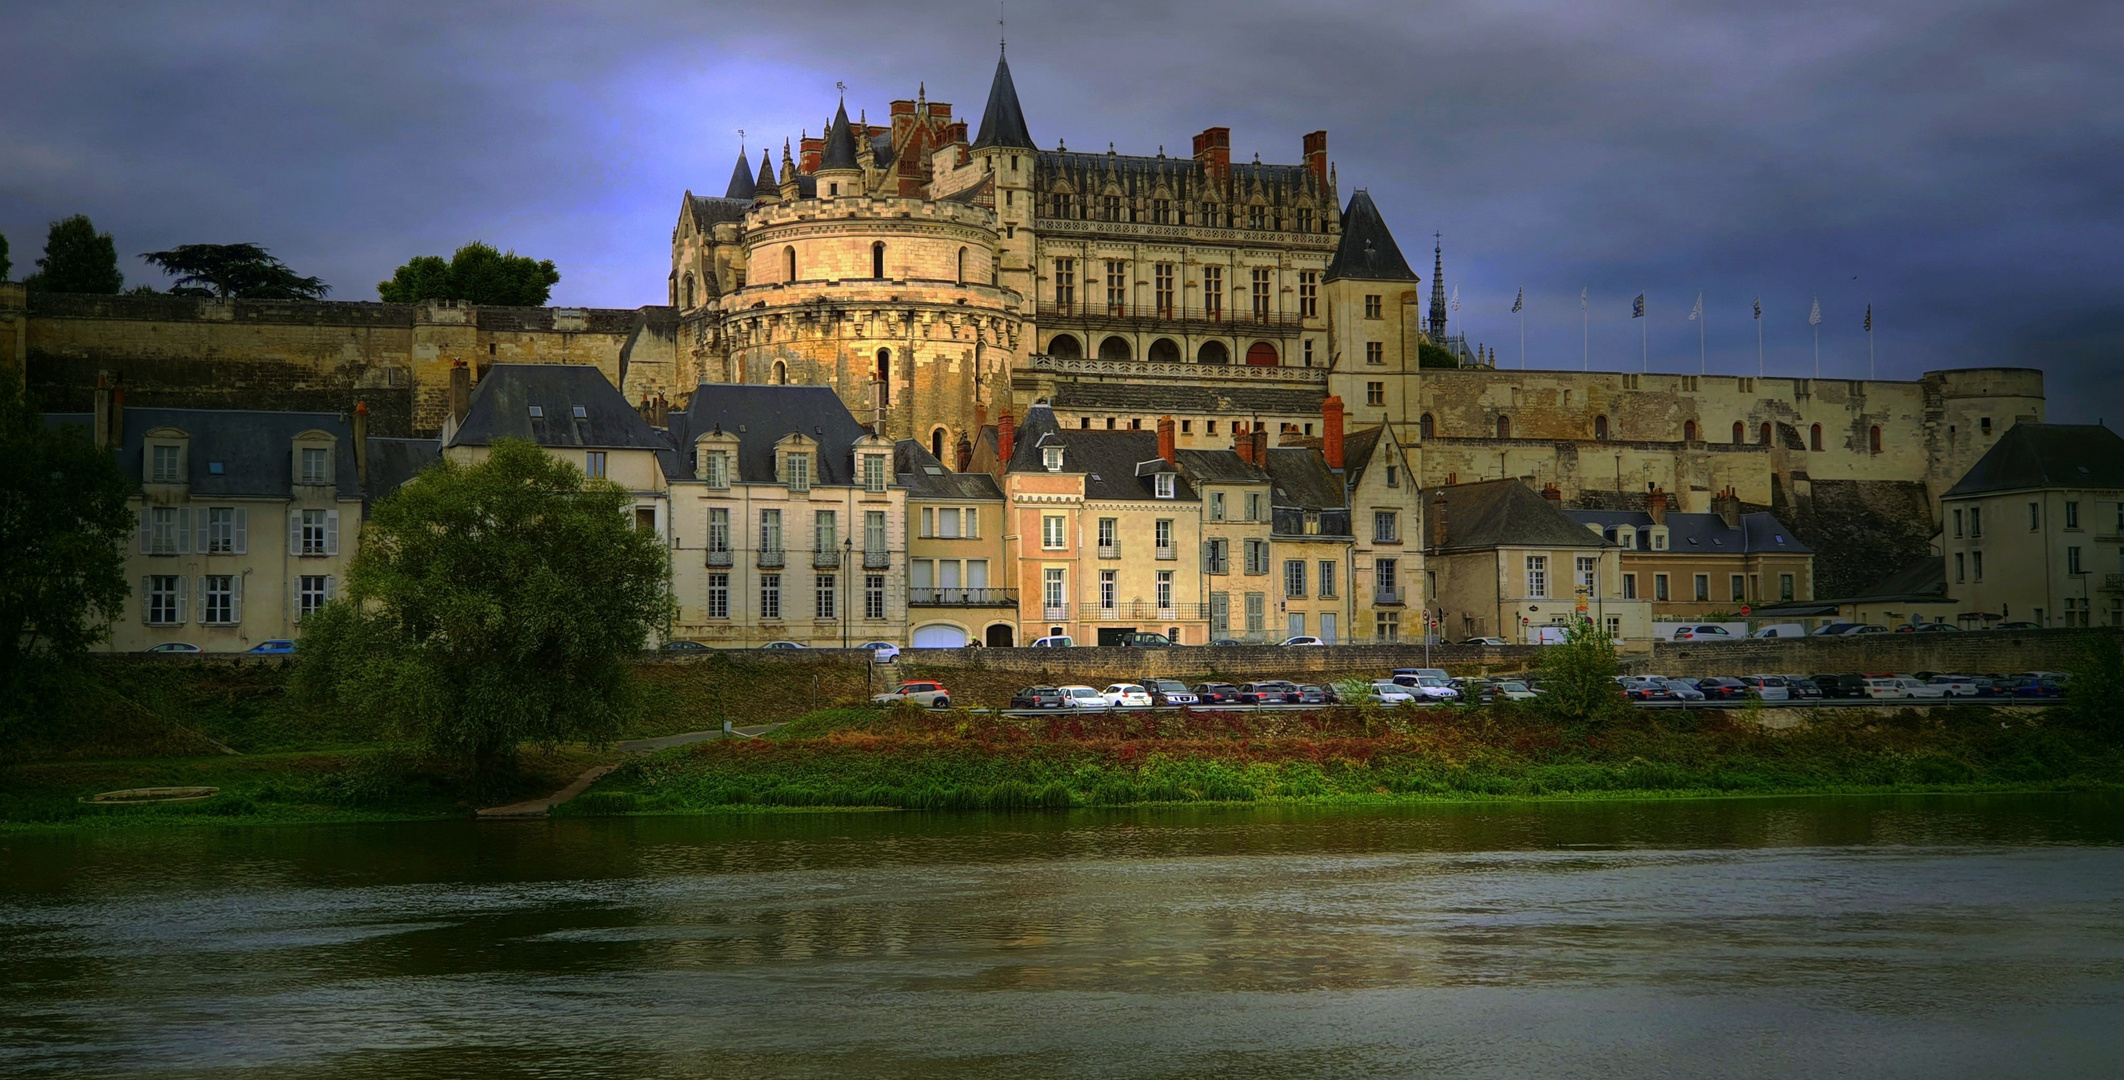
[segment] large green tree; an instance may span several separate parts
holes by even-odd
[[[129,591],[124,571],[124,546],[136,525],[127,503],[130,487],[110,453],[96,449],[89,434],[78,426],[54,428],[17,396],[0,389],[0,498],[0,735],[32,710],[53,675],[107,636],[109,623],[119,616]]]
[[[418,256],[398,268],[391,280],[378,283],[379,296],[386,303],[414,303],[432,298],[499,306],[544,306],[552,288],[561,278],[552,262],[503,252],[478,241],[459,248],[447,262],[439,256]]]
[[[37,260],[38,271],[24,280],[24,285],[34,291],[61,293],[117,294],[123,286],[123,277],[118,268],[114,241],[109,233],[98,234],[87,215],[76,215],[50,224],[43,258]]]
[[[402,738],[469,769],[476,792],[512,767],[518,744],[605,739],[617,733],[637,701],[626,663],[671,616],[667,553],[654,531],[634,528],[631,495],[610,481],[594,480],[529,443],[504,440],[476,466],[442,461],[374,507],[341,599],[307,621],[296,668],[299,689],[379,714]]]
[[[1541,695],[1538,700],[1541,710],[1560,723],[1573,727],[1601,725],[1628,715],[1629,706],[1614,678],[1619,672],[1613,636],[1583,616],[1568,624],[1563,642],[1542,648],[1539,661]]]
[[[11,263],[9,255],[9,246],[5,234],[0,234],[0,282],[8,281],[11,270]]]
[[[171,294],[252,299],[323,299],[331,287],[315,277],[301,277],[259,245],[240,243],[236,244],[190,244],[140,255],[144,260],[177,278],[170,290]]]

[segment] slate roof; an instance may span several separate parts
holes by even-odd
[[[852,125],[846,114],[845,101],[838,105],[832,125],[826,136],[822,159],[816,171],[823,171],[840,169],[853,170],[859,168]]]
[[[1445,495],[1447,532],[1441,551],[1475,550],[1505,546],[1578,547],[1600,548],[1613,546],[1515,478],[1429,489]],[[1425,515],[1431,514],[1431,495],[1425,495]],[[1429,544],[1428,525],[1422,541]]]
[[[1232,450],[1177,449],[1175,455],[1184,472],[1193,480],[1203,483],[1267,483],[1270,478],[1268,472],[1248,462]]]
[[[988,99],[972,150],[993,147],[1034,149],[1007,63],[1007,58],[1000,54]]]
[[[499,364],[490,368],[474,387],[468,412],[447,445],[487,445],[500,438],[528,439],[541,446],[619,449],[664,449],[668,445],[597,368],[585,365]],[[540,409],[540,417],[530,415],[533,407]]]
[[[1272,478],[1271,503],[1272,507],[1289,507],[1310,510],[1339,509],[1347,507],[1346,493],[1342,479],[1329,469],[1320,453],[1312,448],[1272,448],[1268,449],[1268,472]]]
[[[1740,528],[1729,528],[1716,513],[1679,513],[1670,511],[1665,515],[1670,552],[1698,554],[1750,554],[1773,553],[1810,554],[1814,553],[1769,512],[1751,512],[1740,515]],[[1634,550],[1649,550],[1646,530],[1653,524],[1649,514],[1643,511],[1582,509],[1563,511],[1579,524],[1599,524],[1605,529],[1625,525],[1639,528],[1639,546]]]
[[[952,473],[917,440],[898,440],[894,445],[894,467],[898,484],[905,489],[909,499],[932,499],[1000,501],[1004,495],[991,475],[976,472]]]
[[[691,479],[695,474],[695,438],[716,430],[737,435],[740,441],[735,480],[749,482],[775,483],[775,442],[796,431],[818,442],[818,460],[813,486],[847,485],[854,482],[853,444],[868,434],[829,386],[809,386],[700,383],[684,411],[668,415],[671,452],[665,459],[666,476]]]
[[[1385,442],[1382,438],[1383,426],[1351,431],[1346,430],[1343,444],[1346,475],[1353,478],[1361,476],[1370,463],[1372,457]]]
[[[1946,493],[1945,497],[1969,496],[1993,492],[2053,487],[2124,489],[2124,438],[2102,426],[2017,423]]]
[[[733,173],[724,197],[727,199],[751,201],[755,195],[755,184],[746,153],[742,149],[733,168]]]
[[[390,494],[441,457],[441,443],[439,439],[372,437],[367,438],[368,464],[364,495],[371,503]]]
[[[1034,404],[1017,430],[1010,471],[1044,472],[1043,448],[1059,444],[1064,447],[1063,472],[1085,474],[1085,498],[1098,500],[1199,501],[1199,496],[1183,472],[1177,479],[1175,500],[1155,500],[1152,474],[1138,475],[1140,465],[1159,459],[1156,431],[1059,430],[1052,410],[1047,404]]]
[[[1894,601],[1946,603],[1956,602],[1947,593],[1944,557],[1936,555],[1928,555],[1913,559],[1898,570],[1863,590],[1862,595],[1840,599],[1842,603]]]
[[[689,208],[697,231],[706,232],[711,231],[714,224],[725,222],[741,222],[752,205],[752,198],[739,199],[702,196],[690,196]]]
[[[1418,278],[1402,255],[1383,218],[1367,191],[1360,189],[1353,194],[1342,221],[1342,233],[1335,254],[1326,271],[1325,280],[1349,279],[1406,281],[1415,282]]]
[[[1228,414],[1237,417],[1260,414],[1284,416],[1319,414],[1325,395],[1322,390],[1245,385],[1188,386],[1167,383],[1154,385],[1071,381],[1056,387],[1053,407],[1060,412],[1097,413],[1151,413],[1184,412],[1202,414]]]
[[[187,481],[192,497],[254,496],[287,498],[294,484],[292,442],[297,435],[315,429],[335,436],[334,485],[339,498],[360,498],[351,425],[337,413],[127,407],[123,414],[124,431],[115,451],[119,467],[131,486],[143,481],[143,447],[147,431],[167,427],[184,431],[188,436]],[[91,426],[91,414],[49,414],[45,421],[52,426]]]

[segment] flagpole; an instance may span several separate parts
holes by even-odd
[[[1644,325],[1641,329],[1642,334],[1641,347],[1641,372],[1648,372],[1648,347],[1649,305],[1647,299],[1646,306],[1647,310],[1642,317]]]
[[[1524,312],[1522,303],[1522,309],[1519,313],[1520,345],[1521,347],[1521,368],[1525,371],[1526,365],[1525,340],[1524,327]]]
[[[1764,372],[1763,345],[1763,334],[1762,319],[1758,302],[1758,306],[1755,318],[1758,325],[1758,374],[1759,378],[1763,376]]]
[[[1873,381],[1875,377],[1875,364],[1874,335],[1870,302],[1867,309],[1866,329],[1868,334],[1869,352],[1869,381]]]
[[[1705,323],[1708,319],[1702,312],[1702,298],[1700,293],[1698,304],[1698,316],[1700,341],[1700,374],[1707,374],[1708,370],[1705,348]]]
[[[1582,288],[1582,371],[1589,370],[1589,304],[1587,291]]]

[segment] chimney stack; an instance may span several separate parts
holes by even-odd
[[[1251,463],[1252,442],[1248,434],[1248,426],[1246,422],[1240,421],[1235,421],[1231,424],[1234,439],[1233,450],[1242,460]]]
[[[94,410],[92,418],[93,438],[94,444],[98,450],[109,449],[113,444],[110,428],[111,424],[111,393],[106,376],[99,374],[94,393]]]
[[[1303,159],[1306,169],[1312,173],[1319,188],[1325,191],[1328,186],[1327,135],[1325,129],[1307,134],[1303,138]]]
[[[1205,166],[1213,182],[1221,188],[1226,183],[1230,169],[1230,146],[1229,127],[1210,127],[1193,138],[1194,159]]]
[[[1174,419],[1169,414],[1157,420],[1157,432],[1159,456],[1168,463],[1177,463],[1175,434],[1176,426]]]
[[[454,421],[461,425],[469,412],[469,401],[472,389],[472,379],[470,370],[462,360],[454,362],[450,372],[450,413]]]
[[[1561,493],[1557,484],[1552,482],[1546,484],[1541,493],[1542,497],[1551,503],[1560,505],[1561,499]]]
[[[368,412],[365,400],[357,400],[352,419],[352,435],[354,458],[356,466],[358,483],[366,490],[366,484],[368,457],[367,441],[368,425]]]
[[[1006,469],[1012,457],[1015,443],[1014,417],[1007,408],[999,417],[997,431],[998,457]]]
[[[1722,520],[1727,528],[1736,529],[1740,528],[1740,502],[1734,489],[1729,485],[1713,498],[1713,510]]]
[[[1668,494],[1654,486],[1648,493],[1646,497],[1647,512],[1653,525],[1664,525],[1668,502]]]
[[[1251,444],[1251,460],[1254,465],[1265,469],[1267,461],[1266,452],[1268,448],[1268,434],[1266,425],[1257,423],[1250,434]]]
[[[1328,396],[1323,403],[1323,436],[1322,451],[1327,465],[1331,470],[1340,471],[1345,470],[1344,429],[1344,405],[1339,396]]]
[[[972,444],[963,434],[957,442],[955,448],[956,466],[954,471],[964,473],[970,468],[973,450]]]
[[[1448,521],[1447,514],[1447,500],[1443,489],[1436,489],[1430,501],[1429,510],[1429,524],[1431,544],[1434,548],[1443,547],[1446,542]]]

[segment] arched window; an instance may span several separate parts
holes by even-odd
[[[1104,338],[1100,343],[1098,349],[1098,358],[1102,360],[1132,360],[1132,349],[1128,340],[1117,335]]]
[[[1823,447],[1823,427],[1818,423],[1811,426],[1810,435],[1810,448],[1814,451],[1821,451]]]
[[[1433,437],[1435,433],[1435,423],[1432,414],[1426,413],[1421,415],[1419,423],[1419,434],[1421,439],[1428,439]]]
[[[931,447],[932,453],[939,461],[943,461],[943,455],[945,435],[945,430],[941,426],[934,429],[931,436]]]
[[[1249,346],[1246,356],[1246,363],[1250,366],[1278,366],[1280,362],[1278,351],[1273,344],[1263,341],[1258,341]]]
[[[1684,441],[1693,443],[1697,441],[1698,429],[1696,422],[1692,420],[1685,421],[1684,432]]]
[[[1773,440],[1773,424],[1766,422],[1759,425],[1759,443],[1766,446],[1771,445]]]
[[[890,406],[890,349],[882,348],[876,352],[876,362],[877,402],[879,407]]]
[[[1083,355],[1080,343],[1075,337],[1069,334],[1057,334],[1048,342],[1048,356],[1064,359],[1078,359]]]
[[[1733,444],[1738,445],[1744,444],[1745,440],[1745,423],[1737,421],[1733,424],[1731,440]]]
[[[1169,338],[1160,338],[1152,343],[1148,351],[1147,358],[1153,362],[1176,363],[1183,359],[1178,345]]]
[[[957,251],[956,282],[962,285],[966,283],[966,264],[967,250],[963,247]]]
[[[784,361],[776,361],[772,368],[772,384],[777,385],[787,385],[787,367]]]
[[[1880,454],[1883,448],[1882,431],[1878,425],[1870,427],[1869,440],[1870,452],[1874,454]]]
[[[1511,423],[1508,416],[1499,416],[1497,423],[1497,437],[1500,439],[1507,439],[1511,438]]]
[[[1604,415],[1597,415],[1594,422],[1594,435],[1597,440],[1605,440],[1609,438],[1610,431],[1608,418]]]
[[[690,309],[695,306],[695,277],[690,271],[683,278],[683,308]]]
[[[885,277],[885,246],[883,242],[874,242],[872,246],[872,278],[881,279]]]
[[[797,278],[797,255],[793,246],[787,246],[784,251],[785,271],[785,281],[794,282]]]
[[[1207,364],[1228,364],[1230,360],[1229,351],[1222,341],[1212,341],[1204,342],[1198,351],[1197,362]]]

